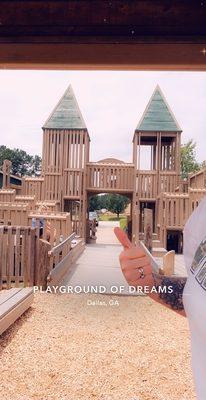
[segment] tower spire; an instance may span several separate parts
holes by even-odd
[[[83,130],[87,129],[82,115],[74,93],[71,84],[69,86],[54,109],[45,123],[43,127],[45,129],[83,129]]]
[[[176,131],[174,132],[182,131],[170,107],[167,102],[165,97],[158,84],[157,85],[139,123],[137,126],[136,131],[158,131],[162,132],[164,131],[171,132]]]

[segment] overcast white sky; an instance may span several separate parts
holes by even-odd
[[[183,131],[182,136],[182,143],[193,137],[197,144],[197,157],[199,161],[206,160],[206,74],[201,72],[114,72],[76,71],[1,71],[0,73],[0,132],[1,138],[0,143],[12,147],[19,147],[32,154],[41,154],[42,138],[42,126],[68,85],[71,83],[88,129],[91,139],[91,160],[95,161],[108,157],[115,157],[131,163],[132,157],[132,139],[134,130],[151,96],[156,85],[159,84]]]

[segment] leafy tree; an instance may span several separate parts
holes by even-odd
[[[89,202],[89,211],[91,211],[91,212],[96,210],[100,210],[102,208],[100,202],[100,197],[99,195],[95,195],[95,196],[90,197]]]
[[[102,195],[96,195],[91,197],[89,201],[89,211],[93,211],[103,209],[107,209],[112,212],[117,214],[117,215],[119,219],[119,214],[122,213],[128,204],[130,200],[126,197],[121,195],[111,194],[104,194]]]
[[[121,195],[115,194],[110,194],[112,195],[108,195],[108,207],[109,211],[113,212],[113,213],[117,214],[118,219],[119,218],[119,214],[123,212],[128,204],[129,203],[129,199],[126,197]]]
[[[192,141],[194,140],[192,139],[189,140],[189,141],[181,146],[181,175],[182,179],[187,179],[189,173],[198,171],[200,168],[201,167],[199,163],[197,162],[196,157],[196,143]]]
[[[41,159],[38,155],[32,156],[27,153],[23,150],[16,148],[12,149],[5,147],[7,146],[2,145],[1,147],[0,145],[0,165],[2,168],[3,162],[6,158],[12,162],[11,172],[12,174],[21,176],[26,175],[39,175],[41,170]]]
[[[100,209],[108,209],[108,205],[109,207],[108,203],[109,199],[109,195],[107,194],[102,194],[104,195],[99,195],[99,199]]]

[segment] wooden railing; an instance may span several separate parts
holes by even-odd
[[[80,198],[82,194],[81,192],[83,184],[83,172],[84,171],[80,170],[65,169],[64,172],[63,180],[64,198],[68,197],[71,198],[76,198],[74,199]]]
[[[157,201],[157,231],[158,237],[165,249],[167,245],[167,230],[183,230],[185,224],[190,215],[190,211],[189,194],[161,193]]]
[[[65,275],[68,273],[78,257],[80,256],[84,249],[85,245],[84,241],[80,238],[76,238],[76,234],[74,233],[70,235],[63,242],[51,249],[48,253],[50,265],[50,271],[47,278],[47,282],[48,286],[57,285],[63,281]]]
[[[189,186],[188,184],[188,180],[180,180],[178,186],[175,188],[175,192],[178,193],[188,193]]]
[[[53,211],[49,211],[41,210],[43,211],[34,210],[36,211],[29,210],[29,206],[28,203],[8,203],[4,202],[0,204],[0,225],[22,226],[27,227],[32,226],[32,220],[36,222],[36,227],[40,228],[39,221],[43,222],[44,227],[42,235],[42,239],[48,240],[49,235],[49,240],[52,245],[53,246],[59,242],[60,238],[66,238],[72,231],[72,227],[70,213],[64,212]],[[50,231],[48,236],[48,230]]]
[[[15,197],[15,203],[26,204],[28,205],[28,209],[30,210],[35,209],[35,196],[31,196],[27,195],[27,196],[22,195],[18,195],[16,196]]]
[[[29,212],[28,208],[28,204],[13,203],[9,202],[10,203],[2,202],[4,203],[0,203],[0,224],[6,225],[27,226],[29,225],[28,220],[28,212]]]
[[[155,199],[157,195],[157,173],[158,172],[154,171],[141,170],[137,172],[136,177],[136,192],[138,196],[139,199]]]
[[[197,208],[201,200],[206,194],[206,189],[197,189],[189,188],[189,192],[188,190],[189,195],[189,199],[190,215],[194,210],[196,208]]]
[[[15,200],[16,191],[13,189],[0,189],[0,202],[14,202]]]
[[[44,199],[44,190],[43,192],[44,178],[42,177],[24,177],[26,178],[22,179],[22,189],[21,194],[24,195],[29,195],[35,196],[36,200],[40,200],[39,201]]]
[[[35,273],[36,269],[34,265],[38,265],[36,257],[37,255],[36,249],[38,238],[38,233],[36,229],[28,227],[0,226],[0,289],[4,288],[8,289],[12,287],[33,286],[35,279]]]
[[[179,180],[178,177],[177,173],[174,171],[170,171],[164,172],[166,171],[160,171],[159,175],[158,184],[158,192],[166,192],[170,193],[175,192],[176,187],[177,187],[179,182],[177,181]]]
[[[50,285],[60,282],[82,252],[84,250],[85,244],[83,240],[75,237],[75,233],[71,234],[62,242],[52,248],[51,244],[46,241],[39,238],[39,232],[38,228],[9,226],[0,226],[0,289],[9,289],[13,287],[40,286],[46,289],[47,283]]]
[[[175,192],[176,187],[178,183],[178,177],[176,172],[172,171],[166,171],[168,172],[162,171],[158,172],[154,170],[140,170],[136,172],[136,191],[138,196],[140,200],[147,199],[151,199],[155,200],[157,196],[160,192]]]
[[[65,240],[61,242],[56,246],[51,249],[51,251],[49,251],[49,257],[52,257],[53,259],[53,265],[56,266],[67,254],[71,249],[72,240],[75,238],[76,234],[74,233],[70,234]]]
[[[60,207],[59,202],[55,201],[51,201],[47,200],[46,201],[42,201],[36,202],[34,208],[33,206],[33,210],[42,211],[46,211],[55,212],[60,211]]]
[[[190,188],[194,188],[198,189],[205,188],[206,186],[206,168],[201,169],[201,170],[194,173],[190,174],[188,179]]]
[[[38,223],[38,221],[43,220],[45,229],[44,228],[42,238],[46,240],[48,239],[48,229],[50,230],[49,233],[49,241],[53,247],[56,243],[59,243],[60,237],[64,239],[70,235],[72,231],[72,227],[71,222],[70,213],[64,212],[36,211],[32,211],[29,213],[28,220],[28,224],[31,225],[33,217]]]
[[[163,198],[163,225],[168,229],[183,229],[184,226],[190,214],[189,203],[189,196],[186,194],[179,194],[181,195],[175,194],[166,194]]]
[[[87,190],[96,191],[103,191],[132,192],[134,189],[134,164],[116,164],[92,163],[87,163]]]

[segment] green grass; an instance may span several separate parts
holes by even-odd
[[[125,229],[127,225],[127,220],[126,216],[122,215],[121,214],[119,218],[118,218],[114,215],[109,215],[101,214],[103,215],[99,215],[99,221],[119,221],[121,229]]]

